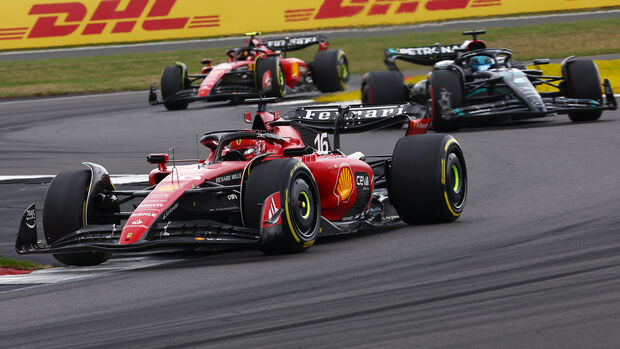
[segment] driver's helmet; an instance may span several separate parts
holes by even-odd
[[[248,60],[250,57],[251,59],[251,52],[248,50],[240,50],[240,51],[237,55],[236,59],[237,61]]]
[[[259,155],[263,154],[266,150],[265,142],[261,140],[253,139],[237,139],[230,142],[227,146],[223,148],[221,156],[227,155],[226,154],[231,151],[235,151],[239,152],[242,156],[249,160]]]
[[[482,55],[481,55],[470,57],[469,64],[475,72],[486,71],[490,69],[493,65],[494,61],[491,57]]]

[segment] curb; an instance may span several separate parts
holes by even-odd
[[[28,274],[32,273],[33,270],[20,270],[5,268],[0,268],[0,276],[5,275],[17,275]]]

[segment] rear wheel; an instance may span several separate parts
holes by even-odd
[[[163,69],[161,79],[161,90],[164,101],[164,106],[169,110],[179,110],[186,109],[188,105],[188,101],[178,101],[166,102],[165,100],[180,91],[188,87],[186,85],[188,81],[187,71],[177,64],[172,66],[168,66]]]
[[[256,64],[255,75],[258,90],[263,95],[267,97],[273,97],[282,98],[285,94],[285,79],[281,63],[279,57],[272,56],[264,58],[258,60]]]
[[[89,169],[62,172],[53,179],[48,189],[45,197],[43,213],[43,224],[45,237],[48,244],[53,246],[57,242],[69,234],[85,226],[86,222],[86,201],[91,174]],[[78,253],[53,254],[54,258],[63,264],[81,266],[96,265],[105,262],[111,255],[97,252],[80,252]]]
[[[277,254],[301,252],[313,245],[317,236],[321,218],[320,199],[317,186],[313,176],[306,166],[298,160],[288,158],[268,161],[257,165],[249,171],[248,179],[243,185],[242,203],[244,222],[247,227],[261,230],[260,250],[267,254]]]
[[[445,132],[457,130],[460,126],[459,120],[447,120],[442,117],[442,111],[439,102],[442,96],[442,92],[449,93],[450,108],[457,108],[463,105],[464,101],[464,88],[463,83],[458,73],[450,70],[434,70],[429,77],[430,83],[430,89],[431,103],[430,107],[432,118],[432,128],[437,132]]]
[[[596,65],[592,60],[586,59],[573,60],[568,61],[564,70],[565,76],[567,97],[581,99],[591,99],[602,103],[602,95],[601,84],[598,69]],[[569,118],[574,122],[592,121],[600,118],[602,111],[598,110],[591,111],[569,112]]]
[[[377,71],[366,74],[362,82],[361,92],[363,104],[383,104],[402,103],[406,101],[408,96],[408,92],[401,73],[396,71]]]
[[[401,218],[408,224],[423,223],[448,222],[456,220],[461,214],[465,205],[468,184],[466,167],[462,149],[456,140],[451,135],[433,134],[403,137],[396,144],[393,154],[389,178],[389,198]]]
[[[324,51],[320,51],[314,56],[312,68],[313,82],[322,93],[343,91],[346,89],[346,85],[350,77],[348,65],[348,60],[345,54],[342,50],[328,50]]]

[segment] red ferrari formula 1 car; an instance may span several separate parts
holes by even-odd
[[[150,186],[141,190],[116,190],[103,166],[86,162],[87,169],[59,173],[52,181],[45,197],[43,213],[44,243],[38,243],[35,204],[23,213],[15,248],[19,254],[52,253],[58,261],[70,265],[92,265],[104,262],[113,253],[139,251],[165,247],[196,247],[221,245],[254,245],[267,254],[301,252],[312,246],[317,237],[354,232],[364,228],[388,226],[403,221],[410,224],[421,222],[448,222],[456,220],[464,209],[468,183],[463,151],[454,137],[440,134],[424,134],[431,119],[418,117],[424,114],[424,108],[413,104],[380,106],[320,107],[300,108],[286,115],[267,111],[264,99],[252,121],[252,113],[245,113],[245,120],[252,123],[252,129],[205,133],[199,141],[209,152],[204,159],[176,160],[165,154],[148,155],[148,162],[159,166],[149,174]],[[339,149],[340,134],[390,127],[397,123],[409,125],[406,136],[398,141],[391,155],[366,156],[360,153],[345,155]],[[124,212],[122,207],[131,207],[132,211]]]
[[[247,33],[250,38],[246,47],[234,48],[225,51],[230,61],[213,66],[211,58],[202,60],[203,67],[201,74],[188,75],[187,66],[179,61],[174,65],[165,67],[162,72],[161,81],[161,93],[163,100],[158,100],[155,82],[151,87],[149,94],[149,103],[154,105],[163,103],[168,110],[187,109],[188,103],[196,101],[221,101],[230,100],[234,102],[240,102],[247,98],[262,96],[283,98],[287,93],[309,92],[317,89],[321,92],[335,92],[344,90],[349,79],[348,62],[345,53],[340,50],[328,50],[329,44],[324,36],[289,37],[264,41],[256,37],[260,33]],[[302,49],[316,44],[320,47],[312,62],[306,62],[298,58],[286,57],[287,52]]]

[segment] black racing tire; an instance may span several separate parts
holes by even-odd
[[[384,104],[403,103],[407,101],[408,93],[407,88],[404,82],[402,73],[395,71],[374,71],[366,74],[363,79],[361,88],[362,104]]]
[[[432,117],[432,122],[431,126],[435,132],[445,132],[454,131],[460,128],[460,120],[445,120],[441,115],[441,109],[439,103],[442,91],[446,91],[450,93],[450,104],[451,108],[458,108],[464,104],[464,85],[460,76],[457,72],[449,70],[435,70],[429,75],[430,85],[430,95],[431,99],[430,108],[430,113]]]
[[[312,67],[312,75],[314,83],[319,90],[323,93],[337,92],[345,90],[350,77],[347,55],[341,50],[326,50],[317,52],[314,57]]]
[[[173,65],[171,66],[167,66],[163,69],[160,82],[162,95],[166,109],[171,110],[182,110],[188,107],[188,101],[181,101],[165,102],[166,99],[176,93],[185,89],[188,81],[187,71],[178,65]]]
[[[252,168],[242,190],[242,211],[244,222],[247,227],[261,230],[259,249],[266,254],[278,254],[295,253],[304,251],[314,244],[319,230],[321,219],[321,213],[320,198],[317,185],[311,172],[303,163],[294,159],[287,158],[268,161],[259,164]],[[263,208],[266,199],[276,192],[280,192],[280,201],[279,205],[283,210],[280,217],[280,224],[275,225],[261,229],[262,224],[263,216]]]
[[[43,224],[45,237],[48,245],[52,245],[67,235],[81,228],[85,225],[85,206],[91,174],[89,169],[67,171],[59,174],[52,180],[45,196],[43,212]],[[53,254],[54,258],[65,265],[85,266],[101,264],[109,258],[111,254],[107,254],[93,251],[94,252],[86,252],[59,254]]]
[[[450,222],[459,218],[465,206],[468,185],[467,176],[467,171],[463,152],[458,142],[451,135],[437,134],[428,134],[404,137],[399,140],[394,149],[389,175],[388,185],[390,201],[403,221],[409,224]]]
[[[598,69],[596,65],[592,60],[586,59],[577,59],[566,62],[565,72],[566,89],[567,97],[581,99],[591,99],[602,103],[602,94],[601,83]],[[569,118],[574,122],[578,122],[593,121],[599,119],[602,114],[600,110],[569,112]]]
[[[279,57],[274,56],[270,56],[258,60],[256,63],[255,74],[255,79],[258,90],[264,97],[270,97],[283,98],[285,94],[286,83],[285,82],[284,72]]]

